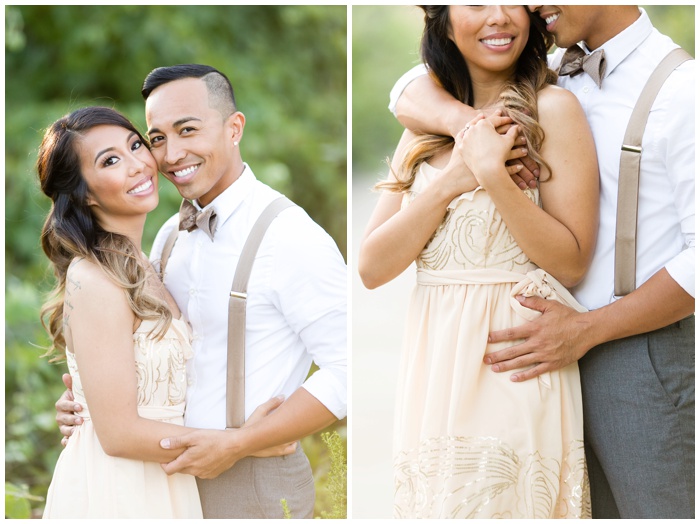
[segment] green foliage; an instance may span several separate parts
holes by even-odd
[[[247,122],[241,150],[259,178],[297,202],[334,238],[342,253],[346,252],[347,149],[346,144],[347,77],[346,56],[346,6],[95,6],[26,5],[5,7],[5,215],[6,336],[5,383],[5,433],[6,479],[16,486],[24,485],[31,498],[11,498],[13,512],[30,503],[33,518],[39,516],[61,444],[55,421],[54,404],[64,389],[60,378],[65,366],[51,365],[39,357],[49,343],[38,320],[39,307],[54,283],[39,243],[39,233],[51,203],[39,190],[34,164],[44,128],[62,115],[84,105],[106,105],[122,111],[143,131],[145,123],[140,87],[147,73],[156,67],[181,63],[202,63],[214,66],[228,75],[234,86],[239,109],[246,115]],[[160,206],[148,216],[143,246],[147,251],[160,225],[178,209],[180,198],[173,186],[163,178],[160,185]],[[320,453],[312,461],[313,470],[326,468]],[[311,448],[323,446],[319,436],[309,437]]]
[[[286,519],[291,519],[293,518],[286,499],[282,498],[284,499],[279,500],[283,510],[283,518]]]
[[[323,511],[321,515],[324,518],[333,518],[342,519],[347,517],[347,458],[343,441],[338,433],[334,432],[325,432],[320,436],[328,448],[330,456],[330,469],[326,486],[327,491],[329,492],[332,503],[330,512]]]
[[[29,494],[27,485],[17,486],[9,482],[5,482],[5,517],[13,519],[27,519],[31,517],[30,500],[44,500]]]

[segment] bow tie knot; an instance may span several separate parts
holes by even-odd
[[[190,232],[198,228],[204,231],[209,237],[213,241],[218,218],[214,207],[209,207],[208,209],[200,211],[187,199],[183,199],[179,212],[179,230],[186,230]]]
[[[594,81],[599,88],[602,86],[602,80],[605,74],[606,64],[604,50],[600,49],[590,54],[586,54],[577,44],[567,49],[562,59],[558,73],[561,76],[575,76],[585,71]]]

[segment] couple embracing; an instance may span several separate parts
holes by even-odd
[[[36,163],[42,190],[54,202],[42,232],[42,245],[55,270],[58,282],[53,299],[42,310],[56,355],[65,355],[71,376],[63,379],[70,388],[57,403],[59,425],[67,438],[49,490],[44,517],[241,518],[282,518],[284,502],[295,519],[313,515],[314,491],[310,465],[297,440],[346,416],[346,267],[334,242],[306,213],[257,179],[239,151],[246,118],[236,107],[232,86],[226,76],[208,65],[183,65],[154,69],[143,84],[148,130],[146,138],[124,117],[110,108],[82,108],[56,121],[46,132]],[[161,228],[148,259],[140,244],[147,213],[158,205],[158,171],[177,187],[184,200],[179,212]],[[250,258],[248,286],[234,298],[242,299],[244,324],[229,325],[229,301],[236,268]],[[269,223],[258,236],[257,252],[244,251],[244,246],[263,211]],[[238,338],[240,366],[227,366],[229,337]],[[312,361],[320,368],[307,379]]]
[[[395,85],[390,106],[407,129],[399,144],[361,247],[358,269],[369,288],[389,282],[415,261],[418,277],[410,302],[401,362],[394,438],[395,516],[415,518],[691,518],[694,514],[694,172],[694,61],[653,27],[646,13],[636,6],[423,6],[425,25],[420,51],[424,62]],[[552,40],[561,49],[547,56]],[[659,89],[650,95],[646,83]]]

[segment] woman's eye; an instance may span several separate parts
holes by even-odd
[[[120,159],[116,156],[112,156],[105,158],[102,163],[102,167],[107,167],[116,164],[119,160]]]
[[[134,151],[139,149],[142,147],[143,143],[141,140],[136,140],[132,145],[131,149]]]

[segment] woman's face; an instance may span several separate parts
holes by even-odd
[[[513,73],[518,59],[527,44],[530,26],[530,19],[526,8],[520,5],[506,6],[485,5],[481,6],[464,6],[454,5],[449,7],[450,37],[460,51],[468,65],[470,74],[477,81],[482,77],[487,78],[495,73],[505,73],[509,75]]]
[[[116,125],[99,125],[86,132],[79,141],[79,152],[82,174],[88,186],[88,202],[96,216],[104,224],[119,218],[146,214],[158,205],[158,172],[156,163],[149,150],[136,133]]]

